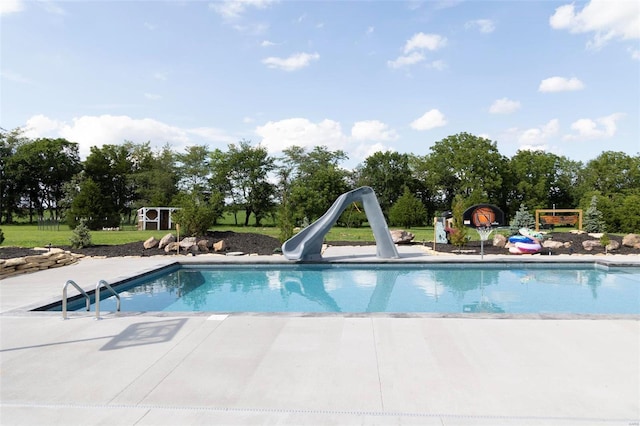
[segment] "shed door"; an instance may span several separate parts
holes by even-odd
[[[160,230],[166,230],[170,229],[169,227],[169,223],[170,211],[168,210],[161,210],[160,213]]]

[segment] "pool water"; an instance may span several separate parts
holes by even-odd
[[[185,266],[118,286],[123,311],[208,312],[331,312],[354,313],[378,312],[415,313],[466,313],[485,312],[496,313],[640,314],[640,268],[605,268],[594,265],[529,265],[489,264],[485,265],[457,264],[426,265],[422,264],[361,264],[355,265],[333,264],[309,265],[245,265]],[[104,292],[100,304],[101,311],[115,311],[115,298]],[[81,300],[76,309],[83,309]]]

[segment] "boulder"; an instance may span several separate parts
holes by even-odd
[[[622,241],[622,245],[628,247],[633,247],[637,248],[640,247],[640,234],[628,234],[623,237]]]
[[[507,239],[504,235],[500,234],[495,234],[497,235],[494,235],[492,243],[494,247],[505,248],[506,245],[508,240]]]
[[[208,240],[204,239],[197,241],[197,243],[198,251],[202,253],[208,253],[209,251],[209,244]]]
[[[183,239],[182,239],[179,244],[181,248],[187,251],[193,246],[197,244],[197,240],[196,237],[187,237]]]
[[[213,244],[213,248],[214,252],[219,252],[224,251],[228,248],[227,247],[225,240],[221,240]]]
[[[155,237],[151,236],[150,238],[145,241],[144,241],[143,245],[144,249],[150,249],[155,247],[159,245],[159,239],[158,241]]]
[[[620,248],[620,244],[619,242],[615,240],[611,240],[609,244],[606,246],[606,250],[609,251],[614,251],[619,249]]]
[[[558,241],[547,240],[542,243],[542,245],[543,247],[553,249],[559,249],[565,247],[565,243]]]
[[[392,239],[395,244],[406,244],[411,243],[411,241],[415,238],[414,234],[411,233],[403,230],[392,230],[390,232]]]
[[[165,247],[164,245],[164,250],[166,253],[175,252],[177,253],[180,247],[179,243],[178,243],[174,241],[173,242],[169,242]]]
[[[590,251],[597,247],[601,247],[601,244],[599,240],[587,240],[582,242],[582,245],[585,250]]]
[[[160,241],[158,245],[158,248],[163,249],[161,248],[166,248],[167,245],[176,241],[176,237],[172,234],[166,234]]]

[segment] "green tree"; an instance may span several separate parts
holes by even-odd
[[[604,196],[609,196],[616,193],[623,193],[640,188],[640,154],[635,156],[630,156],[622,152],[605,151],[596,158],[588,162],[584,168],[580,171],[580,189],[582,194],[592,191],[598,191]]]
[[[86,178],[80,183],[78,193],[73,199],[70,210],[67,215],[67,222],[72,229],[79,225],[81,220],[85,220],[85,224],[89,229],[94,230],[102,229],[104,227],[114,227],[119,225],[119,218],[111,200],[104,197],[98,185],[90,178]]]
[[[510,231],[515,234],[522,228],[532,229],[535,225],[535,219],[533,215],[529,211],[523,202],[513,218],[510,222]]]
[[[105,200],[102,204],[105,210],[92,212],[94,216],[102,217],[109,227],[119,226],[122,217],[130,217],[134,206],[134,202],[138,196],[133,176],[136,169],[132,155],[134,144],[129,141],[121,145],[105,145],[101,147],[91,147],[89,155],[85,161],[84,168],[86,178],[90,179],[97,185],[99,193]],[[93,229],[92,225],[88,226]]]
[[[431,171],[429,179],[445,205],[452,205],[455,195],[462,195],[469,205],[487,202],[502,206],[506,198],[505,188],[503,187],[504,175],[507,163],[507,159],[499,153],[496,143],[484,138],[465,133],[459,133],[437,142],[432,146],[430,154],[424,157],[425,164],[424,168]]]
[[[284,150],[284,157],[281,161],[291,170],[290,198],[294,212],[294,218],[300,223],[305,217],[314,220],[322,216],[339,196],[350,189],[347,183],[349,172],[339,167],[339,163],[348,157],[342,150],[332,151],[323,146],[317,146],[312,150],[308,152],[302,148],[294,146]]]
[[[590,205],[585,214],[583,227],[584,231],[591,233],[595,233],[604,232],[606,229],[606,225],[601,211],[597,208],[598,197],[594,194],[591,199]]]
[[[177,170],[179,178],[179,185],[180,189],[189,193],[202,193],[208,190],[208,185],[211,172],[209,152],[207,146],[199,145],[194,145],[186,148],[184,153],[175,154],[175,158],[177,162]]]
[[[30,141],[23,136],[23,131],[19,128],[10,131],[0,128],[0,223],[12,223],[14,214],[18,212],[21,190],[18,185],[16,173],[15,154],[19,146],[27,143]]]
[[[368,186],[373,189],[377,197],[383,212],[388,216],[390,207],[403,195],[405,188],[413,187],[414,183],[411,170],[409,166],[409,155],[391,151],[385,152],[377,152],[366,158],[363,164],[357,172],[357,186]]]
[[[467,234],[468,228],[464,225],[463,214],[466,208],[465,203],[461,195],[457,195],[454,201],[452,208],[453,222],[450,237],[451,243],[458,247],[460,249],[465,245],[468,239]]]
[[[92,244],[91,234],[86,222],[86,219],[80,219],[78,225],[74,229],[72,234],[70,238],[71,247],[77,249],[91,246]]]
[[[82,166],[79,157],[77,144],[68,141],[64,139],[48,139],[44,138],[21,144],[16,150],[11,162],[11,166],[14,173],[13,177],[21,191],[22,196],[28,203],[30,222],[33,222],[34,213],[39,217],[44,216],[45,209],[49,211],[56,220],[59,216],[58,207],[64,196],[63,188],[65,183],[81,170]]]
[[[134,202],[134,207],[139,208],[145,206],[170,206],[173,199],[177,194],[178,188],[178,174],[176,168],[175,155],[169,146],[165,145],[161,150],[155,153],[150,150],[149,142],[135,147],[132,153],[133,162],[136,166],[135,171],[132,175],[133,182],[136,192],[136,196]]]
[[[530,209],[551,208],[554,204],[559,208],[572,208],[576,203],[574,190],[578,177],[579,163],[573,162],[564,157],[540,151],[519,150],[509,161],[512,184],[508,211],[523,203]]]
[[[426,210],[421,201],[410,192],[408,187],[405,187],[403,195],[391,206],[389,213],[389,219],[392,224],[408,228],[424,224],[426,217]]]
[[[269,173],[275,169],[275,159],[268,155],[267,149],[261,146],[252,147],[249,141],[242,140],[237,144],[230,144],[227,156],[228,166],[228,174],[231,190],[231,196],[235,205],[245,210],[245,226],[248,226],[251,214],[255,216],[256,226],[260,226],[261,220],[267,215],[272,213],[275,205],[274,200],[276,190],[275,186],[269,182]]]

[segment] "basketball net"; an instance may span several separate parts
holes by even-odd
[[[490,226],[485,226],[483,227],[477,227],[476,230],[478,233],[480,237],[481,243],[481,259],[483,259],[484,253],[484,243],[489,237],[493,230]]]

